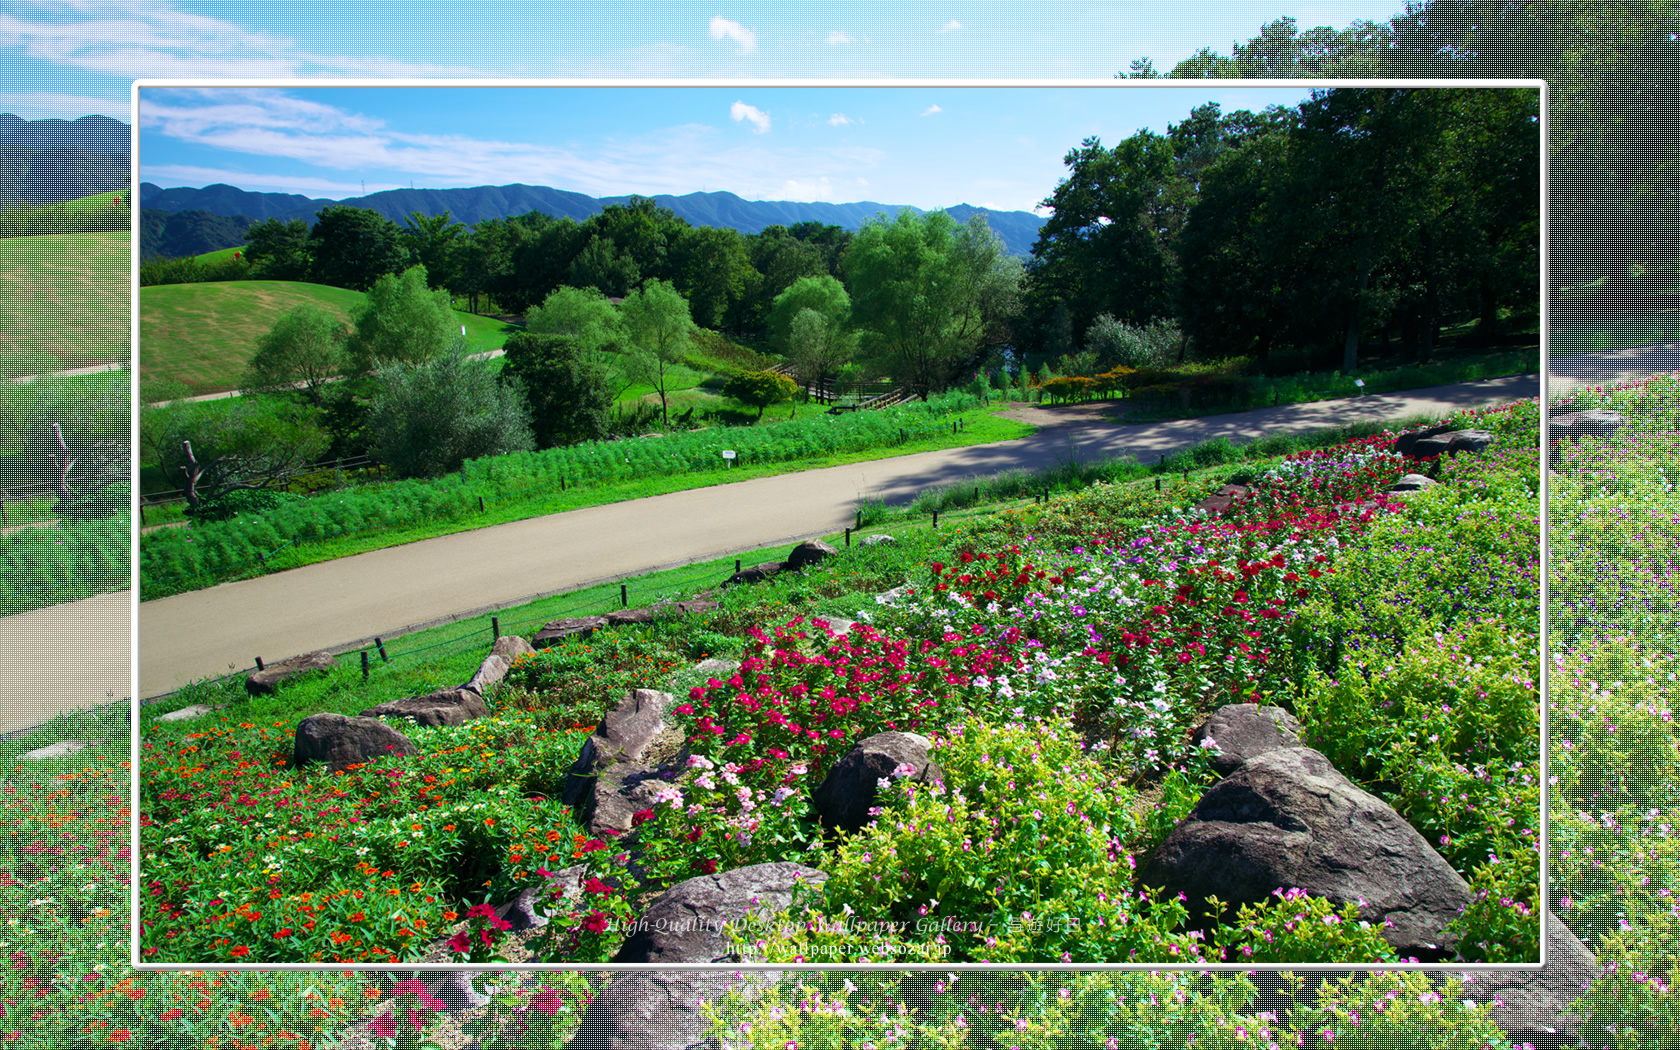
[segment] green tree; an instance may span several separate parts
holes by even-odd
[[[292,400],[254,397],[214,403],[183,403],[142,412],[142,440],[168,477],[180,481],[189,509],[195,511],[207,500],[234,489],[267,487],[308,467],[326,450],[328,439],[313,409]]]
[[[634,348],[630,331],[620,310],[595,288],[578,288],[562,285],[549,294],[542,304],[527,314],[526,329],[534,333],[566,336],[583,356],[605,375],[613,401],[637,381],[638,372],[631,359]]]
[[[700,327],[716,330],[726,327],[737,311],[738,305],[757,289],[760,277],[751,264],[746,240],[739,231],[721,225],[682,229],[669,259],[673,284],[689,300],[693,317]]]
[[[355,319],[354,331],[347,343],[346,351],[351,368],[358,373],[370,372],[385,363],[395,361],[419,363],[439,355],[459,337],[459,325],[446,292],[429,290],[424,266],[413,266],[399,275],[386,274],[375,283]]]
[[[416,363],[394,359],[383,364],[374,374],[375,387],[365,427],[373,454],[400,477],[436,477],[457,470],[466,459],[531,448],[533,439],[524,393],[516,383],[500,383],[486,362],[468,360],[463,353],[453,352]]]
[[[450,221],[450,211],[446,210],[440,215],[429,216],[416,212],[410,213],[400,233],[403,244],[411,261],[426,268],[430,288],[451,287],[459,262],[458,252],[462,245],[466,228],[462,223]]]
[[[245,231],[246,247],[243,254],[250,267],[249,276],[253,279],[300,281],[308,279],[310,269],[309,246],[309,227],[300,218],[284,221],[272,218],[254,224]]]
[[[925,399],[946,388],[955,376],[1008,338],[1008,326],[1017,310],[1021,263],[1007,255],[980,213],[961,227],[943,210],[919,215],[906,208],[890,221],[881,215],[862,226],[844,261],[853,307],[852,321],[860,332],[864,349],[901,382]]]
[[[663,424],[669,426],[668,389],[672,369],[688,352],[695,326],[691,318],[687,301],[666,281],[652,280],[626,298],[619,308],[630,331],[637,354],[637,368],[641,375],[659,393]]]
[[[837,334],[846,326],[851,314],[851,300],[842,282],[829,274],[800,278],[775,298],[768,321],[768,334],[771,345],[784,354],[792,353],[792,327],[795,318],[806,309],[814,310],[823,318],[826,325]]]
[[[248,393],[281,391],[301,388],[309,402],[319,403],[321,385],[344,372],[346,361],[344,350],[349,334],[347,326],[333,314],[313,304],[301,304],[287,311],[259,341],[242,379],[240,389]]]
[[[371,209],[334,205],[321,210],[310,232],[308,244],[311,261],[310,278],[314,282],[363,291],[370,289],[381,276],[401,271],[408,262],[408,254],[397,225]]]
[[[723,394],[743,403],[757,407],[759,411],[757,419],[761,420],[768,405],[790,402],[798,391],[797,384],[789,377],[776,372],[764,371],[750,371],[733,375],[723,388]]]
[[[588,349],[572,334],[541,334],[520,331],[509,338],[504,349],[504,375],[523,388],[537,448],[606,438],[608,432],[607,417],[616,397],[607,368],[596,353]]]
[[[827,315],[816,309],[805,307],[794,317],[791,327],[788,352],[795,374],[808,390],[813,387],[824,387],[828,377],[838,374],[852,357],[854,339]]]

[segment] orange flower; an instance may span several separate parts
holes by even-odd
[[[233,1027],[241,1027],[254,1021],[254,1017],[236,1012],[229,1015],[228,1020],[229,1025]]]

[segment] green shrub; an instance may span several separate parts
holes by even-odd
[[[190,508],[184,513],[199,521],[224,521],[246,514],[260,514],[285,504],[297,502],[300,497],[276,489],[234,489],[222,492],[202,502],[197,509]]]

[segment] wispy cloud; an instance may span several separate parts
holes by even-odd
[[[951,20],[942,26],[936,31],[939,33],[948,33],[963,29],[962,23],[956,20]]]
[[[831,45],[843,45],[857,43],[859,40],[843,30],[833,30],[826,36],[826,42]]]
[[[932,104],[925,109],[920,115],[923,116],[929,116],[943,112],[942,108],[936,104]]]
[[[355,194],[360,188],[349,180],[366,171],[369,189],[406,185],[410,179],[440,187],[525,183],[554,186],[594,195],[688,193],[705,186],[724,186],[748,199],[775,199],[793,184],[814,193],[822,192],[821,180],[807,173],[827,171],[830,178],[848,179],[878,167],[885,155],[877,148],[837,145],[818,149],[769,146],[727,135],[718,127],[696,124],[659,127],[574,150],[557,146],[400,130],[383,121],[276,90],[195,90],[141,92],[142,133],[168,136],[181,142],[231,151],[218,169],[155,168],[142,160],[141,179],[156,182],[165,177],[187,184],[221,181],[240,186],[261,185],[326,196]],[[294,161],[323,168],[321,175],[255,174],[266,166],[278,174],[288,170],[278,161]],[[742,102],[739,119],[769,124],[769,116]]]
[[[289,176],[222,168],[213,168],[185,165],[147,166],[143,180],[168,188],[176,186],[200,187],[220,183],[236,186],[249,191],[296,193],[311,197],[323,197],[337,200],[385,190],[408,187],[406,182],[401,184],[378,182],[364,186],[359,182],[342,182],[314,175]]]
[[[740,54],[749,54],[757,49],[757,37],[756,33],[737,22],[716,15],[709,22],[709,35],[714,41],[728,39],[736,44]]]
[[[152,77],[279,76],[332,73],[354,75],[416,76],[471,75],[477,71],[466,67],[412,63],[377,55],[351,56],[313,53],[285,36],[157,4],[138,5],[90,1],[48,8],[61,14],[57,19],[9,12],[0,16],[0,49],[15,49],[26,57],[129,79],[139,70]]]
[[[769,115],[753,106],[738,100],[731,105],[730,113],[732,120],[739,122],[744,120],[753,124],[757,135],[770,131],[771,119]]]
[[[859,122],[841,113],[834,113],[828,119],[827,123],[831,126],[842,126],[854,124]]]
[[[92,114],[106,115],[125,122],[129,120],[129,98],[125,95],[121,97],[104,97],[48,92],[16,92],[7,94],[0,102],[0,111],[10,112],[27,120],[46,119],[73,119]]]

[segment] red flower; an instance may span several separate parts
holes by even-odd
[[[583,923],[584,928],[594,933],[603,933],[611,923],[608,916],[598,911],[592,911]]]

